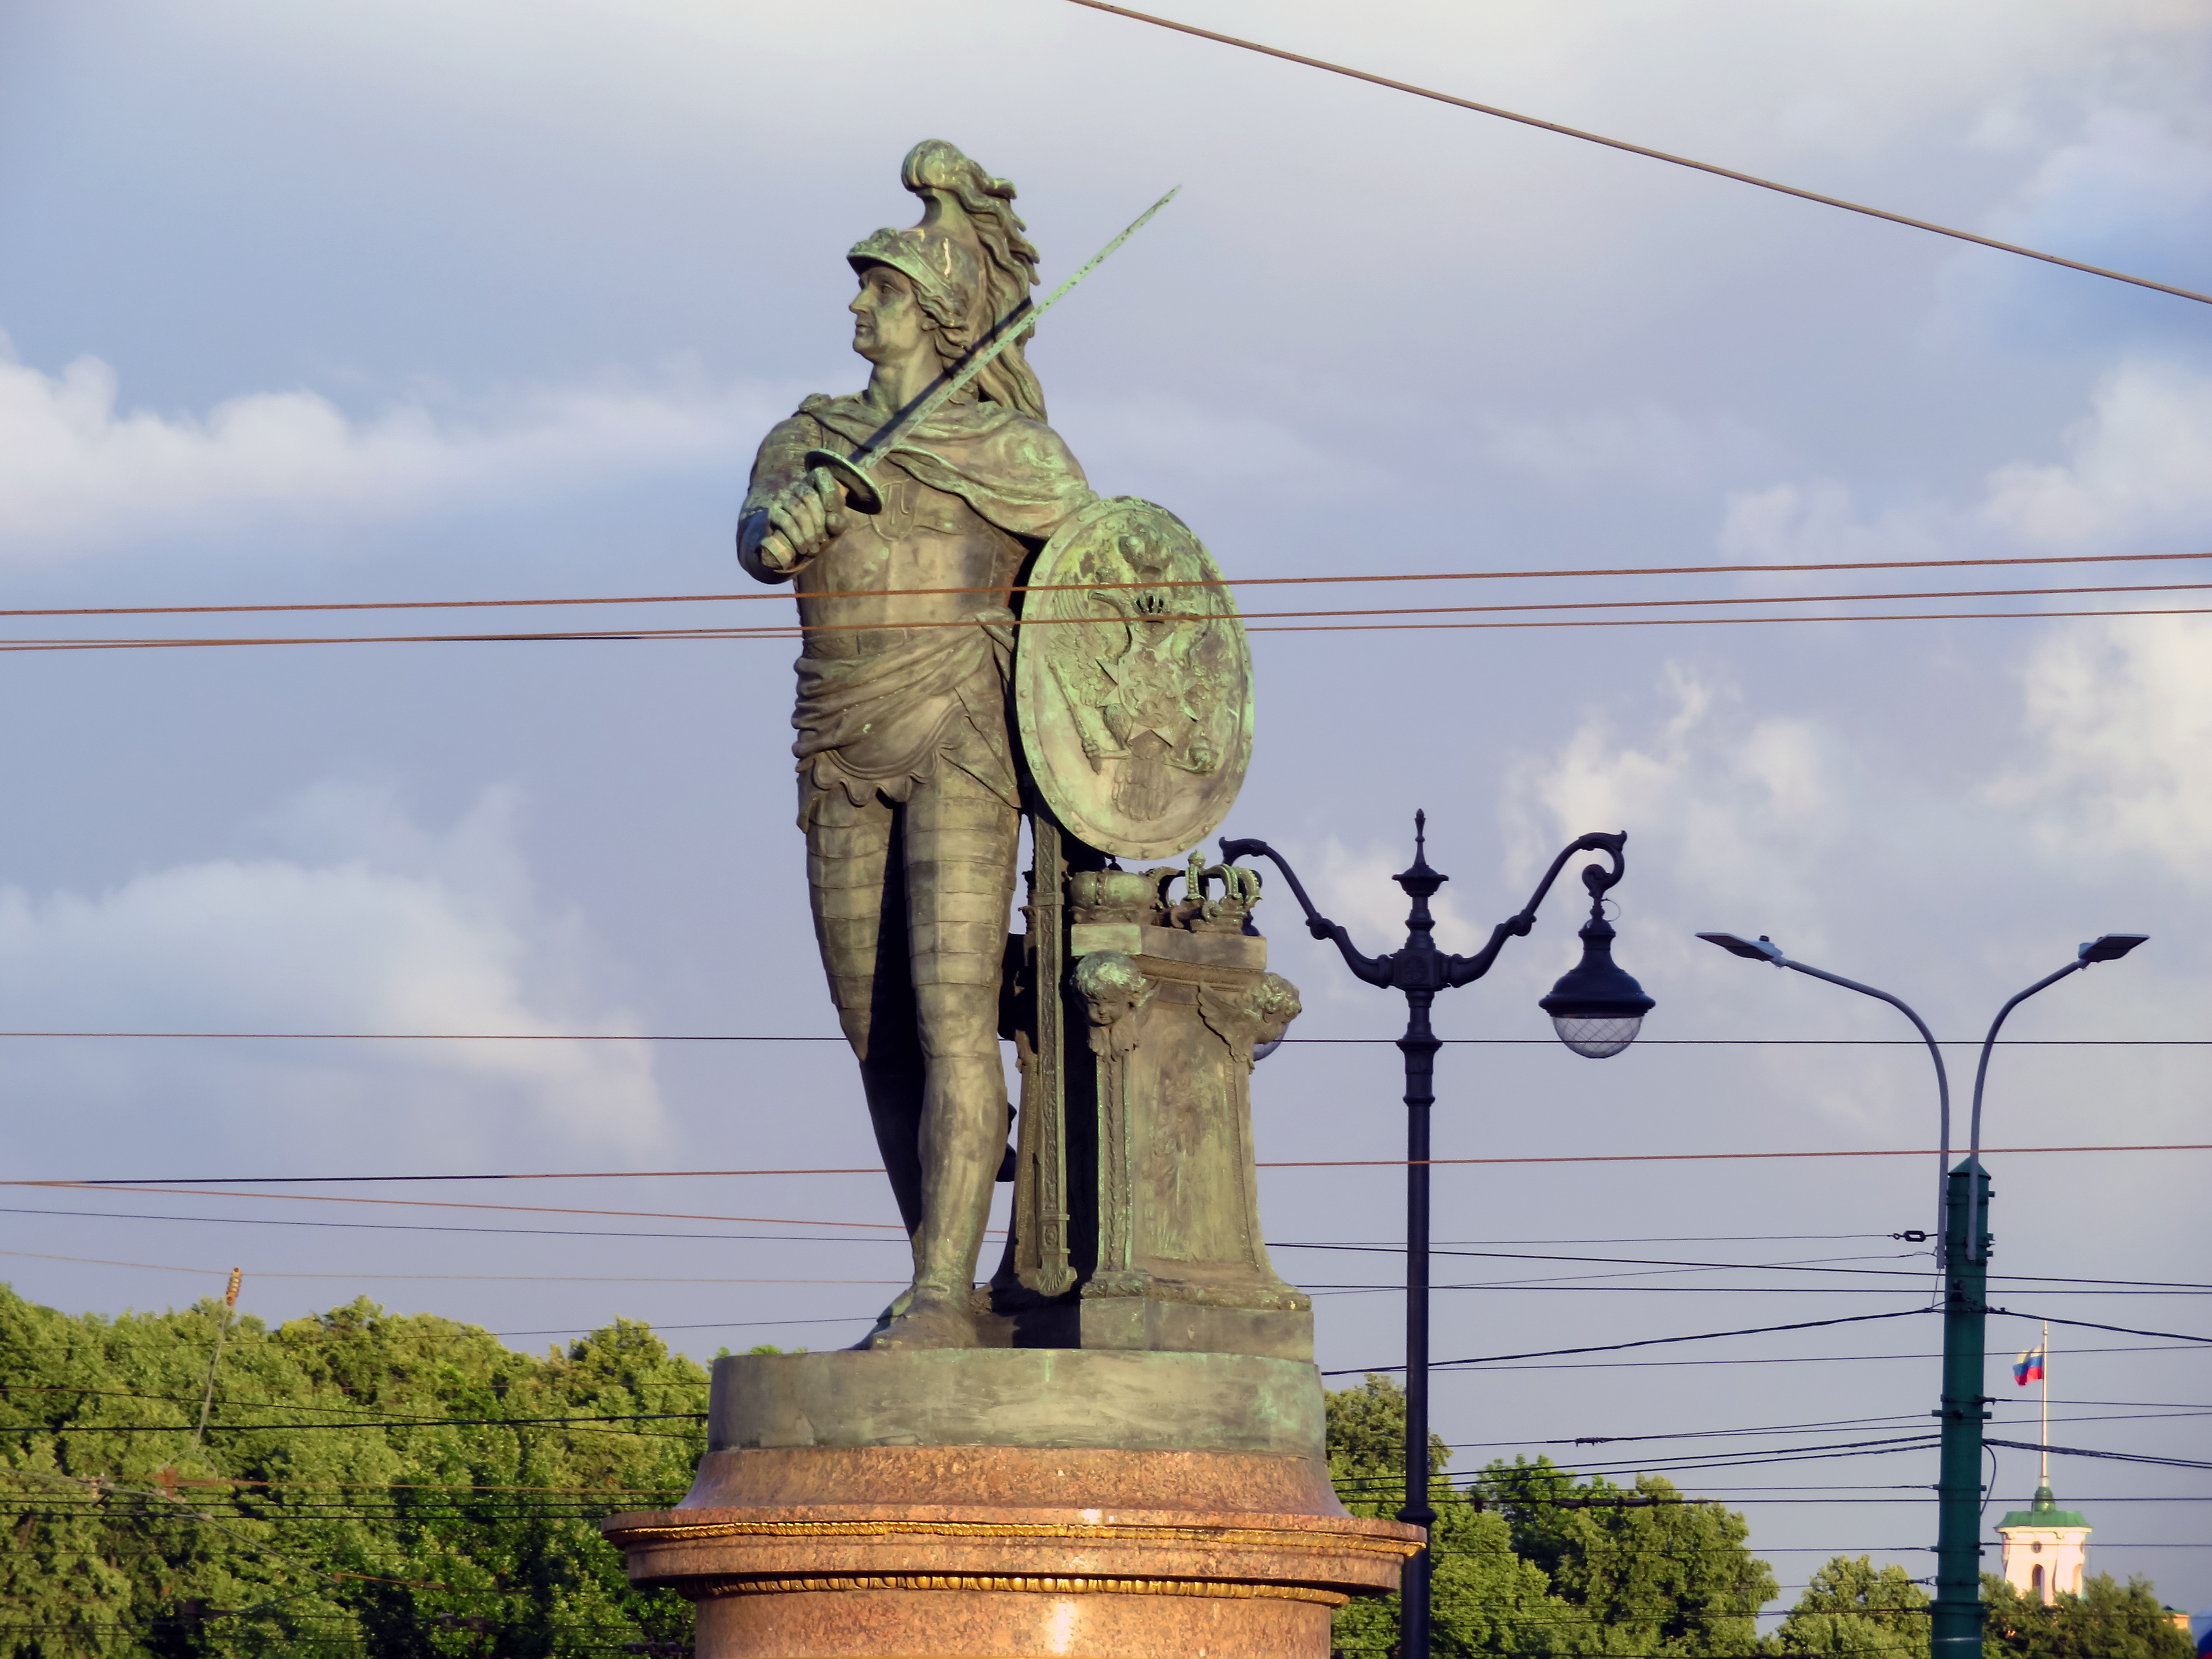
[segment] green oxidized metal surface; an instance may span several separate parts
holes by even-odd
[[[1040,791],[1062,823],[1083,842],[1116,858],[1166,857],[1194,846],[1218,829],[1236,799],[1249,762],[1253,726],[1251,657],[1233,600],[1206,547],[1172,512],[1135,497],[1111,497],[1091,503],[1052,537],[1032,568],[1015,663],[1016,708],[1024,750]]]

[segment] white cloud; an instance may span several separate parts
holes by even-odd
[[[1370,955],[1388,954],[1405,943],[1410,899],[1391,878],[1413,863],[1413,826],[1408,823],[1403,842],[1352,848],[1333,836],[1324,841],[1310,887],[1323,913],[1347,928],[1357,948]],[[1455,900],[1454,890],[1449,884],[1431,900],[1437,947],[1449,952],[1470,953],[1486,940],[1489,923],[1479,927],[1467,919]],[[1273,932],[1287,932],[1289,918],[1279,912],[1271,921]],[[1330,988],[1340,989],[1347,982],[1331,978]]]
[[[2212,380],[2172,364],[2130,361],[2106,375],[2094,394],[2090,413],[2065,434],[2069,459],[2061,464],[2012,463],[1990,475],[1984,512],[1991,520],[2040,544],[2070,546],[2157,535],[2176,538],[2175,552],[2212,538]]]
[[[2131,248],[2195,228],[2212,199],[2212,126],[2201,111],[2183,100],[2171,115],[2156,115],[2133,109],[2100,108],[2081,121],[2077,138],[2051,149],[2020,192],[2022,207],[2001,227],[2000,234],[2039,247],[2085,250],[2104,247]],[[2009,126],[1999,122],[1993,133],[2009,136]]]
[[[1651,730],[1640,740],[1622,736],[1610,719],[1594,713],[1553,755],[1523,757],[1510,774],[1501,809],[1516,876],[1531,877],[1571,837],[1588,830],[1628,830],[1632,851],[1659,854],[1674,882],[1719,899],[1740,894],[1744,870],[1802,868],[1805,842],[1832,820],[1835,793],[1818,733],[1803,721],[1781,717],[1748,718],[1735,688],[1676,661],[1668,663],[1653,702]],[[1787,857],[1775,857],[1785,840],[1792,850]]]
[[[1793,953],[1820,962],[1853,931],[1847,866],[1871,854],[1880,862],[1876,826],[1893,805],[1856,787],[1833,733],[1806,720],[1753,714],[1736,687],[1703,671],[1673,661],[1632,726],[1595,711],[1554,751],[1524,756],[1509,775],[1500,806],[1515,879],[1533,879],[1562,846],[1583,831],[1626,830],[1628,876],[1618,890],[1622,963],[1662,1000],[1664,1032],[1676,1036],[1764,1030],[1830,1030],[1889,1036],[1883,1015],[1846,997],[1835,1004],[1695,940],[1698,929],[1771,927]],[[1742,1055],[1765,1078],[1764,1091],[1860,1128],[1923,1123],[1917,1078],[1877,1056],[1836,1054],[1809,1068],[1790,1050]]]
[[[1730,492],[1726,497],[1717,549],[1730,562],[1788,564],[1941,557],[1948,550],[1945,534],[1948,515],[1940,509],[1920,506],[1893,508],[1869,521],[1860,519],[1850,490],[1836,482],[1781,483],[1760,490]]]
[[[0,888],[0,998],[14,1030],[511,1033],[634,1032],[635,1017],[593,993],[590,942],[576,918],[550,911],[537,900],[514,842],[514,798],[495,788],[446,830],[420,829],[378,787],[335,783],[308,792],[263,827],[303,855],[211,860],[143,873],[99,894]],[[536,1143],[650,1146],[662,1136],[663,1112],[645,1043],[538,1042],[44,1044],[15,1049],[7,1085],[17,1151],[40,1139],[41,1096],[100,1103],[82,1109],[128,1129],[131,1146],[297,1144],[345,1120],[439,1164],[516,1134]]]
[[[763,387],[712,387],[693,374],[675,374],[656,386],[556,386],[501,398],[472,416],[441,412],[418,400],[357,422],[313,392],[255,392],[223,401],[200,416],[119,408],[117,374],[99,359],[82,358],[54,377],[15,360],[0,335],[0,542],[18,562],[148,535],[191,535],[284,512],[319,511],[386,517],[530,489],[566,489],[748,452],[762,428],[786,411],[782,399]]]
[[[2039,837],[2049,850],[2114,860],[2146,854],[2164,860],[2174,874],[2199,885],[2212,881],[2204,851],[2212,842],[2212,624],[2195,617],[2143,618],[2081,626],[2053,638],[2037,650],[2022,675],[2025,721],[2043,746],[2038,763],[1993,785],[1991,795],[2000,805],[2030,807]]]

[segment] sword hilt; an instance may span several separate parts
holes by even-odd
[[[802,463],[810,470],[817,468],[828,471],[845,492],[846,505],[856,511],[871,516],[880,512],[884,504],[881,492],[870,477],[852,459],[831,450],[814,447],[805,453]]]

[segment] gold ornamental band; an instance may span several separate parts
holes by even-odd
[[[1242,1599],[1282,1599],[1337,1607],[1349,1603],[1348,1595],[1299,1584],[1200,1580],[994,1575],[842,1575],[832,1577],[738,1577],[687,1579],[684,1589],[690,1595],[718,1596],[847,1591],[980,1591],[1053,1594],[1119,1594],[1182,1595]]]
[[[878,1537],[919,1534],[959,1538],[1051,1539],[1173,1543],[1372,1553],[1407,1558],[1420,1549],[1419,1541],[1350,1534],[1252,1528],[961,1522],[917,1518],[892,1520],[739,1521],[621,1528],[606,1534],[618,1548],[651,1541],[681,1541],[742,1536],[803,1538]]]

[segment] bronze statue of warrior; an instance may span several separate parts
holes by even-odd
[[[876,231],[847,254],[859,281],[853,347],[872,368],[860,395],[811,396],[761,444],[739,525],[738,556],[757,579],[793,582],[805,639],[797,665],[798,794],[817,941],[842,1025],[857,1058],[874,1131],[913,1247],[914,1278],[863,1346],[968,1346],[977,1342],[971,1286],[1010,1116],[997,1036],[1001,974],[1016,869],[1020,801],[1007,705],[1012,587],[1024,563],[1063,523],[1096,499],[1072,453],[1046,422],[1042,392],[1017,343],[1003,350],[954,398],[889,436],[872,471],[882,503],[872,514],[853,510],[830,471],[806,464],[807,451],[861,446],[918,402],[1029,295],[1037,258],[1010,204],[1016,192],[948,143],[927,140],[906,156],[902,182],[926,204],[918,226]]]

